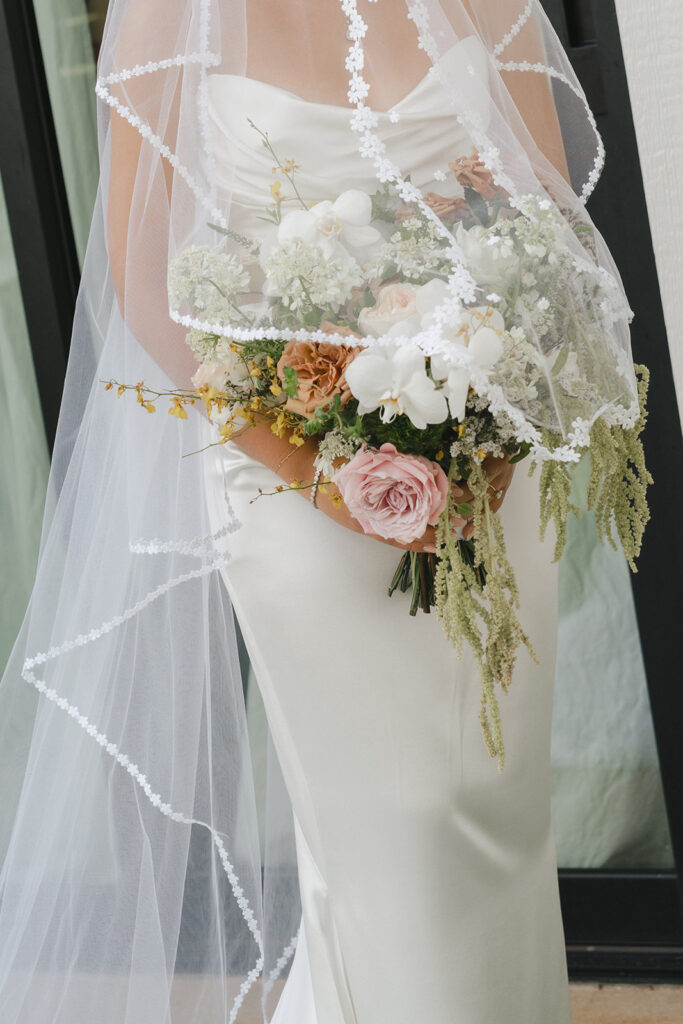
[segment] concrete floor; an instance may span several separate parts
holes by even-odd
[[[683,1024],[683,986],[572,983],[570,987],[572,1006],[572,1024]],[[72,987],[69,997],[74,1001],[73,1008],[61,1001],[58,1009],[65,1019],[80,1019],[78,1004],[105,1000],[113,1004],[120,1000],[125,1003],[127,986],[122,976],[111,977],[83,974]],[[215,1000],[211,1000],[211,981],[190,975],[178,975],[175,981],[173,992],[174,1019],[182,1020],[191,1015],[191,1011],[200,995],[213,1007],[220,1007],[221,986],[215,992]],[[40,1019],[45,1019],[51,996],[59,992],[51,975],[34,974],[31,981],[30,992],[40,1010]],[[262,1020],[258,995],[253,989],[248,995],[239,1015],[240,1024],[258,1024]],[[26,1022],[34,1019],[31,1005],[26,1007]],[[280,983],[276,983],[272,998],[277,1001]]]
[[[683,986],[571,983],[570,987],[572,1007],[572,1024],[683,1024]],[[242,1024],[258,1024],[262,1020],[258,999],[252,991],[247,997],[239,1018]],[[177,1009],[182,1008],[182,990],[185,998],[193,996],[194,983],[190,977],[176,984]]]
[[[655,985],[631,985],[572,983],[570,987],[572,1003],[572,1024],[683,1024],[683,986]]]
[[[572,1008],[572,1024],[683,1024],[683,986],[571,983],[570,987]],[[257,1024],[262,1020],[257,999],[252,999],[250,994],[243,1009],[243,1024]]]

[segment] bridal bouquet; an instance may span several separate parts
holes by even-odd
[[[408,544],[436,526],[434,553],[405,552],[387,591],[410,591],[410,614],[433,607],[456,650],[469,643],[478,662],[482,681],[481,722],[486,744],[502,771],[504,751],[496,686],[508,690],[519,645],[532,647],[518,619],[518,592],[485,466],[487,458],[540,462],[540,530],[555,523],[557,560],[564,546],[568,514],[578,512],[569,499],[571,464],[590,448],[593,469],[588,498],[600,531],[614,547],[614,528],[633,570],[648,514],[645,492],[649,481],[639,437],[645,421],[646,369],[639,368],[640,416],[634,423],[592,415],[600,395],[622,395],[623,381],[611,362],[594,357],[614,316],[611,282],[595,273],[593,232],[582,223],[572,224],[549,198],[529,194],[513,205],[476,153],[451,162],[453,196],[427,193],[418,204],[399,199],[384,185],[372,194],[353,189],[314,204],[299,193],[295,161],[279,161],[266,134],[258,132],[274,163],[274,180],[261,215],[265,238],[257,239],[226,230],[219,246],[189,246],[169,267],[169,293],[175,309],[185,303],[195,324],[186,337],[200,364],[192,381],[195,391],[156,392],[143,384],[117,385],[119,394],[132,386],[141,405],[152,413],[155,399],[168,394],[171,414],[185,419],[187,405],[203,402],[223,444],[262,420],[294,446],[317,439],[316,481],[291,480],[290,488],[316,487],[343,501],[366,533]],[[426,352],[408,340],[435,325],[447,300],[454,244],[472,273],[480,294],[441,329],[449,341],[449,352]],[[562,427],[584,421],[592,425],[567,446]],[[210,325],[224,320],[245,328],[230,337]],[[268,308],[249,302],[252,293],[268,296]],[[462,537],[463,519],[474,524],[471,539]],[[474,500],[458,501],[465,485]],[[567,230],[580,245],[567,246]]]

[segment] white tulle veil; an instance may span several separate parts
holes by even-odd
[[[548,412],[571,452],[599,412],[625,422],[633,416],[635,388],[629,350],[629,310],[613,260],[584,209],[604,162],[603,146],[575,75],[537,0],[285,0],[111,0],[98,76],[101,181],[86,258],[52,469],[36,586],[0,690],[0,778],[10,832],[4,837],[0,923],[0,1020],[5,1024],[200,1024],[241,1020],[247,1001],[262,999],[264,1019],[270,1018],[294,948],[300,916],[287,801],[273,761],[267,815],[256,798],[233,614],[219,570],[229,571],[231,537],[238,528],[227,494],[219,531],[209,524],[202,449],[217,438],[214,428],[197,408],[186,419],[142,410],[132,397],[105,390],[104,381],[147,382],[160,390],[187,386],[197,364],[185,336],[192,331],[236,338],[308,336],[321,328],[268,320],[269,297],[252,243],[267,238],[262,205],[244,202],[250,166],[300,160],[308,141],[306,111],[321,103],[348,108],[348,141],[377,187],[439,219],[422,199],[427,192],[458,195],[449,167],[396,166],[382,131],[399,99],[422,81],[439,81],[425,93],[428,112],[438,103],[444,131],[465,129],[489,173],[513,200],[550,199],[572,226],[582,222],[591,236],[588,249],[570,229],[567,241],[596,287],[566,285],[572,302],[595,302],[605,341],[595,358],[604,385],[573,418],[554,398]],[[238,303],[224,295],[199,302],[167,292],[168,266],[191,247],[220,245],[224,254],[246,265],[250,280]],[[214,75],[232,88],[232,121],[246,109],[247,84],[255,79],[297,96],[303,112],[294,127],[240,123],[232,135],[221,130]],[[478,286],[473,267],[455,244],[443,316],[413,341],[431,353],[447,349],[440,328]],[[537,440],[538,419],[502,391],[497,397]],[[331,152],[324,185],[333,201],[344,191]],[[392,33],[376,29],[391,8]],[[263,131],[277,155],[262,146]]]

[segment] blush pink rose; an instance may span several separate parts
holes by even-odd
[[[350,513],[357,519],[365,532],[408,544],[423,535],[428,525],[435,525],[446,505],[448,490],[448,478],[439,465],[425,457],[402,454],[391,443],[384,443],[379,450],[363,448],[335,474],[334,480]]]
[[[361,309],[358,320],[359,327],[363,334],[379,336],[388,332],[391,328],[415,315],[416,307],[417,286],[404,282],[396,282],[382,286],[379,290],[375,305]]]

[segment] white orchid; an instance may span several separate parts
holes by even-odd
[[[285,214],[278,228],[278,241],[282,243],[298,238],[310,245],[318,245],[327,257],[334,255],[340,245],[351,251],[360,250],[365,252],[376,243],[383,241],[380,232],[370,224],[372,217],[372,202],[369,195],[360,190],[352,189],[342,193],[334,202],[327,200],[316,203],[307,210],[296,210]]]
[[[445,336],[452,342],[451,351],[456,358],[450,359],[440,353],[431,357],[431,372],[435,380],[443,382],[442,387],[448,401],[451,416],[460,421],[464,420],[468,391],[473,377],[485,378],[504,352],[502,338],[505,328],[504,319],[498,311],[490,307],[473,307],[464,311],[463,319],[457,326],[445,332]],[[434,311],[447,297],[447,288],[443,282],[435,279],[419,290],[416,300],[417,313],[421,314],[420,325],[423,330],[433,325]]]
[[[465,417],[466,403],[470,384],[475,376],[486,376],[502,355],[503,347],[499,331],[491,326],[479,326],[471,336],[466,350],[470,365],[466,367],[453,365],[442,355],[433,355],[431,361],[432,373],[435,379],[444,381],[443,389],[447,397],[451,416],[461,422]]]
[[[438,394],[447,399],[452,418],[460,420],[464,418],[468,390],[473,378],[483,379],[503,354],[504,319],[493,307],[479,306],[464,310],[462,320],[451,328],[442,331],[442,335],[449,341],[451,358],[438,354],[431,357],[432,378],[441,386]],[[359,324],[364,333],[400,338],[409,338],[434,326],[434,312],[448,297],[447,285],[441,279],[434,279],[423,286],[401,283],[387,285],[380,289],[375,306],[361,312]],[[444,416],[426,422],[441,422]],[[375,409],[380,404],[375,393]],[[383,383],[384,379],[380,374],[378,381]],[[395,346],[389,351],[397,351]]]
[[[447,418],[448,408],[444,394],[436,389],[434,383],[427,374],[424,354],[417,348],[404,345],[367,348],[360,352],[346,370],[346,379],[352,393],[359,401],[359,413],[363,415],[380,408],[382,422],[389,423],[398,415],[405,414],[418,429],[425,429],[428,423],[441,423]]]

